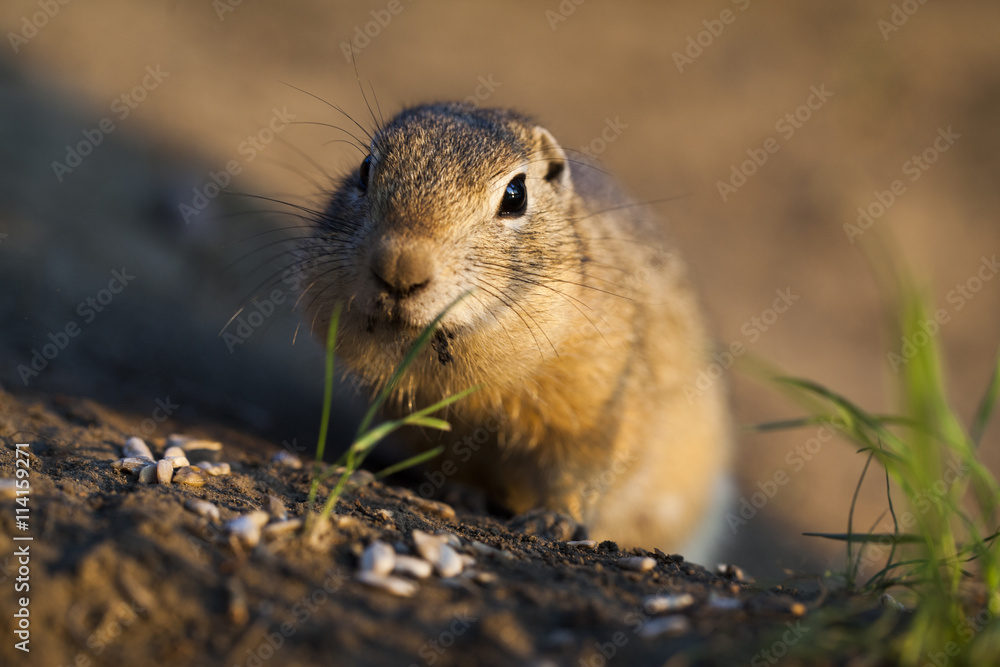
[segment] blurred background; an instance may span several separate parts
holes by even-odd
[[[861,247],[879,233],[892,233],[903,256],[948,318],[935,337],[944,347],[950,391],[964,419],[971,418],[1000,341],[1000,277],[991,259],[1000,252],[1000,5],[994,2],[691,2],[525,1],[500,4],[395,0],[282,3],[174,0],[166,2],[7,0],[0,11],[0,282],[0,383],[11,393],[57,392],[94,397],[145,418],[164,400],[180,420],[227,420],[287,445],[311,444],[319,414],[321,349],[305,334],[295,335],[294,292],[278,279],[281,302],[239,343],[218,336],[234,313],[279,273],[288,245],[268,229],[297,224],[267,201],[218,193],[218,188],[316,205],[329,178],[361,157],[330,124],[361,134],[333,105],[369,128],[373,119],[360,89],[385,117],[410,103],[467,98],[532,113],[568,147],[596,155],[639,201],[652,201],[692,267],[721,346],[741,343],[747,352],[831,387],[873,410],[891,409],[893,372],[885,346],[901,353],[902,341],[889,339],[884,303]],[[815,428],[782,434],[740,435],[738,470],[741,496],[759,507],[745,523],[734,521],[728,557],[758,576],[841,567],[843,548],[800,536],[803,531],[842,531],[863,460],[846,442],[818,440]],[[740,425],[795,416],[797,407],[722,364]],[[883,486],[874,478],[861,495],[858,525],[868,526],[885,508]],[[349,386],[341,389],[343,436],[362,397]],[[1000,469],[995,423],[982,446],[995,471]]]

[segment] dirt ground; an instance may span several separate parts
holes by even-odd
[[[580,552],[542,539],[531,540],[506,529],[505,518],[456,503],[456,521],[425,515],[399,487],[372,484],[348,494],[337,510],[358,524],[337,526],[320,551],[299,539],[242,551],[217,538],[222,521],[208,522],[183,508],[188,495],[218,503],[226,520],[278,494],[293,515],[301,513],[307,475],[266,463],[282,447],[308,456],[319,423],[322,349],[298,334],[293,294],[286,289],[265,324],[232,349],[219,337],[233,314],[280,270],[288,249],[270,230],[289,224],[273,207],[232,193],[258,194],[314,204],[338,171],[357,163],[338,133],[323,125],[343,122],[328,102],[359,119],[370,117],[343,45],[354,40],[358,74],[387,117],[407,103],[469,98],[534,114],[568,147],[590,151],[640,200],[654,204],[692,267],[721,348],[740,342],[750,353],[831,387],[874,411],[890,410],[894,400],[885,307],[861,248],[868,237],[888,232],[948,319],[936,339],[943,346],[951,394],[962,417],[972,416],[1000,338],[1000,285],[988,261],[1000,251],[1000,6],[993,2],[53,2],[14,0],[0,4],[0,478],[14,475],[17,442],[30,442],[32,471],[33,664],[251,664],[265,636],[291,619],[293,631],[274,659],[282,664],[660,664],[682,649],[710,664],[744,664],[812,616],[816,597],[800,597],[810,611],[800,620],[774,588],[788,571],[808,575],[844,567],[841,545],[802,537],[802,531],[841,532],[864,459],[816,431],[740,435],[736,468],[741,500],[757,502],[756,512],[734,529],[722,558],[756,576],[762,591],[657,555],[652,573],[622,572],[611,548]],[[501,546],[513,557],[480,557],[481,570],[497,575],[493,584],[431,580],[407,600],[374,591],[354,581],[358,551],[378,534],[404,551],[415,526]],[[111,469],[126,435],[153,418],[151,440],[172,430],[218,438],[235,468],[201,488],[143,486]],[[645,623],[631,616],[647,595],[689,586],[697,601],[678,635],[640,636]],[[722,360],[739,425],[785,418],[799,413]],[[1,499],[0,599],[5,617],[15,607],[13,500]],[[361,415],[367,395],[345,382],[337,388],[332,444],[343,447]],[[874,525],[885,509],[884,487],[869,483],[858,497],[858,525]],[[987,430],[981,450],[992,469],[1000,470],[999,426]],[[225,193],[184,215],[236,163]],[[46,345],[67,342],[32,375],[21,371]],[[336,591],[313,609],[295,606],[322,590],[330,569]],[[126,287],[97,309],[85,304],[128,275]],[[711,589],[746,603],[731,611],[710,606]],[[770,308],[781,289],[799,298],[780,316]],[[735,172],[777,141],[743,182]],[[282,128],[269,143],[253,147],[273,121]],[[1,656],[30,665],[5,641]],[[452,640],[454,648],[437,654],[429,642]],[[859,209],[873,217],[858,237]]]
[[[30,587],[30,654],[20,653],[5,630],[0,659],[6,665],[522,665],[769,664],[779,655],[785,664],[847,664],[848,655],[819,659],[806,648],[813,626],[810,610],[827,599],[790,588],[757,586],[733,571],[723,576],[662,552],[623,551],[609,541],[588,549],[510,529],[500,517],[461,510],[453,517],[440,505],[422,505],[411,490],[374,481],[354,488],[339,501],[331,530],[316,541],[291,533],[246,548],[229,536],[224,522],[268,504],[268,496],[278,497],[291,517],[303,515],[310,473],[272,462],[275,451],[270,444],[230,429],[202,426],[185,432],[225,442],[220,460],[230,462],[232,474],[210,478],[204,486],[144,484],[111,466],[136,418],[86,399],[2,395],[0,471],[13,478],[17,442],[29,443],[30,489],[26,530],[15,524],[14,498],[0,499],[0,546],[6,555],[28,545],[27,572],[9,555],[2,561],[0,607],[7,620],[19,609],[11,582],[24,580]],[[378,538],[402,553],[413,553],[412,531],[451,532],[476,564],[457,577],[423,579],[414,598],[400,598],[357,581],[361,549]],[[657,613],[644,605],[649,596],[691,594],[691,605],[677,612]],[[194,497],[218,506],[219,518],[205,518],[184,507]],[[621,558],[650,555],[656,566],[643,573],[624,568]],[[148,439],[159,455],[163,436]],[[807,662],[792,657],[797,649],[806,649]],[[873,601],[858,603],[879,612]],[[178,426],[165,421],[159,432]],[[13,541],[28,534],[33,541]]]

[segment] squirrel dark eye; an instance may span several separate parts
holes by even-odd
[[[363,192],[367,190],[369,181],[371,160],[371,156],[369,154],[362,162],[360,166],[358,185],[359,189]]]
[[[525,213],[527,202],[527,192],[525,182],[525,176],[522,174],[513,178],[507,186],[502,200],[500,206],[498,214],[505,217],[518,217]]]

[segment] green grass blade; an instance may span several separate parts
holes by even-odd
[[[989,422],[1000,396],[1000,351],[998,351],[990,382],[981,400],[975,415],[970,431],[970,438],[977,447]]]
[[[308,506],[312,507],[316,497],[319,483],[319,466],[323,459],[329,426],[333,391],[335,356],[334,352],[342,305],[339,301],[335,306],[329,322],[326,349],[323,406],[315,456],[313,467],[313,477],[308,498]]]
[[[395,473],[421,464],[441,454],[445,451],[445,446],[441,445],[432,449],[413,456],[402,461],[389,466],[375,474],[376,478],[381,479]]]
[[[449,304],[420,334],[416,339],[406,355],[394,372],[389,381],[373,402],[358,428],[359,435],[367,430],[379,409],[393,392],[407,370],[420,352],[426,345],[442,320],[451,309],[471,293],[466,291]]]

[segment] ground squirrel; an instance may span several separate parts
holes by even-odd
[[[454,103],[411,107],[375,130],[361,166],[340,179],[302,250],[304,302],[314,334],[323,340],[335,302],[344,304],[336,353],[352,372],[378,386],[386,381],[419,332],[462,293],[471,293],[450,311],[402,384],[397,397],[400,408],[421,407],[476,384],[483,388],[452,407],[446,415],[456,431],[442,435],[454,478],[479,485],[516,514],[538,508],[565,513],[587,528],[591,538],[703,556],[707,542],[723,523],[719,502],[729,476],[729,423],[723,385],[692,391],[697,374],[708,365],[711,346],[695,294],[661,224],[644,207],[629,201],[605,173],[567,153],[547,130],[516,112]]]

